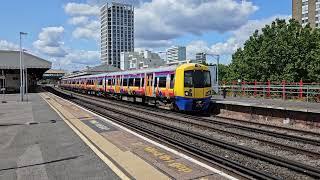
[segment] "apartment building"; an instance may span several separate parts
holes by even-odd
[[[133,5],[111,2],[113,3],[107,3],[101,7],[100,11],[101,29],[101,59],[102,63],[116,67],[120,68],[120,52],[130,52],[134,51],[134,9]]]

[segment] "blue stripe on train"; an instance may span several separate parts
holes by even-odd
[[[212,97],[204,98],[190,98],[180,97],[176,96],[175,99],[176,105],[178,106],[179,110],[186,111],[204,111],[208,110],[209,104],[210,106],[211,98]],[[201,105],[200,106],[196,106],[197,103],[195,102],[198,102],[201,101]]]

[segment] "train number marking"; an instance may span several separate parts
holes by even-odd
[[[109,131],[110,129],[110,128],[103,124],[102,124],[99,122],[95,120],[90,120],[89,122],[96,127],[101,130],[105,131]]]
[[[149,146],[144,148],[144,151],[152,155],[160,160],[161,160],[166,163],[168,167],[175,168],[177,171],[187,173],[191,173],[192,171],[192,169],[184,164],[179,162],[177,162],[169,155],[164,153],[157,149],[153,147],[149,147]]]

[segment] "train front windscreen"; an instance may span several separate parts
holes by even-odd
[[[197,70],[195,71],[185,71],[185,75],[184,73],[185,79],[185,87],[194,88],[204,88],[211,87],[211,78],[210,73],[209,71],[205,71]]]

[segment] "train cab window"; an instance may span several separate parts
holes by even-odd
[[[165,88],[166,86],[166,79],[168,78],[164,77],[159,77],[158,86],[160,88]]]
[[[184,74],[184,87],[193,87],[193,71],[185,71]]]
[[[134,79],[135,78],[129,78],[129,83],[128,84],[129,86],[133,86],[134,82],[133,83]]]
[[[210,72],[208,71],[202,71],[196,70],[198,71],[194,71],[193,82],[194,80],[194,86],[195,88],[199,88],[210,87],[211,85],[211,81]]]
[[[174,74],[171,74],[170,77],[170,89],[173,89],[174,87],[174,78],[175,78]]]
[[[128,86],[128,79],[123,79],[123,86]]]
[[[204,87],[211,87],[211,76],[209,71],[205,71],[203,72],[204,74]]]
[[[140,83],[141,79],[139,78],[135,78],[135,81],[134,86],[139,87],[140,87]]]

